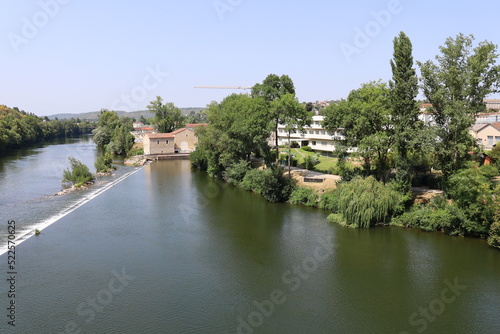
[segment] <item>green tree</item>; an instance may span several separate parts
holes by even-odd
[[[172,102],[163,103],[163,99],[159,96],[157,96],[156,100],[151,101],[147,107],[150,112],[154,113],[155,117],[154,120],[156,124],[157,131],[161,133],[169,133],[183,126],[184,118],[179,108],[177,108]]]
[[[88,167],[80,161],[73,157],[68,158],[71,168],[63,171],[63,178],[62,182],[69,182],[78,187],[86,183],[90,182],[94,180],[94,175],[90,172]]]
[[[291,133],[298,132],[303,134],[305,130],[304,127],[310,125],[312,120],[312,113],[307,111],[304,105],[298,102],[298,100],[294,94],[288,93],[281,96],[271,102],[271,109],[275,111],[279,124],[285,125],[285,130],[288,134],[288,141],[290,146],[290,139]],[[291,154],[288,154],[288,171],[290,177],[290,164]]]
[[[199,139],[196,150],[192,157],[196,159],[196,165],[202,166],[206,165],[208,174],[213,177],[222,178],[225,169],[243,159],[248,161],[252,152],[266,151],[268,138],[270,133],[267,115],[267,105],[263,98],[252,98],[243,94],[234,94],[227,97],[220,103],[212,102],[206,111],[209,119],[209,126],[196,131]]]
[[[391,61],[391,65],[393,77],[389,84],[391,92],[390,96],[391,110],[391,119],[394,129],[394,146],[397,153],[396,166],[396,180],[401,191],[406,192],[410,190],[413,172],[410,157],[410,151],[416,147],[414,140],[418,135],[422,128],[422,122],[418,119],[419,113],[419,107],[416,101],[418,93],[418,80],[415,69],[413,67],[412,44],[410,40],[404,32],[400,32],[399,36],[394,39],[394,57]]]
[[[378,223],[385,223],[389,222],[395,212],[400,211],[402,199],[398,192],[394,190],[388,185],[383,184],[371,176],[365,179],[358,176],[349,182],[343,182],[339,184],[337,189],[334,194],[333,202],[333,206],[340,216],[330,216],[329,220],[339,220],[349,226],[359,228],[368,228]]]
[[[269,74],[261,84],[257,84],[252,87],[252,97],[263,97],[269,106],[269,117],[271,120],[275,134],[275,145],[278,149],[278,126],[282,117],[279,110],[271,108],[270,104],[274,101],[287,94],[295,95],[295,88],[292,79],[287,75],[282,75],[281,77],[275,74]],[[278,155],[276,155],[276,162],[278,158]]]
[[[436,152],[445,180],[454,172],[463,167],[468,158],[468,152],[475,144],[469,132],[469,128],[474,124],[477,113],[485,111],[484,98],[498,90],[500,75],[500,66],[495,64],[498,57],[496,45],[487,41],[481,42],[474,48],[474,35],[466,36],[460,33],[455,39],[451,38],[447,39],[444,46],[440,46],[441,56],[436,56],[437,64],[429,60],[424,63],[418,62],[422,75],[423,92],[432,106],[431,110],[437,127],[438,140],[436,142]]]
[[[467,234],[477,236],[486,236],[490,225],[493,221],[494,216],[499,204],[498,199],[500,195],[500,188],[494,189],[492,184],[485,172],[480,168],[476,166],[459,170],[450,176],[447,183],[447,194],[457,203],[459,207],[463,209],[470,220],[469,224],[463,228]]]
[[[130,133],[131,129],[130,130],[130,125],[124,124],[119,124],[113,131],[112,139],[108,145],[107,144],[106,150],[112,154],[121,155],[125,155],[132,147],[134,143],[134,136]]]
[[[112,159],[111,155],[107,152],[105,154],[99,157],[95,163],[96,172],[100,173],[98,172],[106,173],[114,169],[112,165]]]
[[[105,109],[101,109],[98,120],[97,128],[93,130],[93,140],[100,149],[105,149],[110,143],[112,139],[113,135],[114,129],[121,124],[120,120],[116,112]]]
[[[347,99],[331,105],[325,109],[323,126],[332,133],[341,131],[343,136],[337,136],[335,140],[337,148],[341,155],[345,155],[345,151],[350,147],[356,147],[364,162],[365,175],[371,174],[372,164],[375,165],[375,171],[378,179],[385,182],[390,165],[388,157],[390,149],[393,144],[394,138],[392,134],[393,126],[390,115],[391,110],[389,101],[390,91],[385,83],[379,81],[363,84],[361,88],[351,91]]]

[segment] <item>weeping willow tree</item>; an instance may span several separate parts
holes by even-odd
[[[329,216],[330,221],[340,221],[350,227],[359,228],[368,228],[378,223],[387,223],[391,218],[395,211],[397,211],[402,203],[400,194],[389,186],[378,181],[373,177],[363,178],[358,176],[349,182],[340,183],[335,193],[334,207],[338,214]]]

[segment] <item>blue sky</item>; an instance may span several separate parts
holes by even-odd
[[[244,0],[154,0],[134,1],[56,0],[24,1],[0,0],[0,104],[19,108],[40,115],[94,111],[103,108],[131,111],[144,108],[158,95],[180,107],[204,107],[213,100],[219,101],[229,94],[241,91],[194,89],[195,85],[213,85],[250,86],[261,81],[270,73],[289,75],[295,83],[297,95],[302,102],[345,98],[350,91],[371,80],[389,80],[393,38],[403,30],[413,42],[415,60],[434,59],[446,38],[462,33],[475,35],[477,41],[487,40],[500,44],[499,21],[500,4],[495,1],[440,2],[427,0],[326,1]],[[346,56],[346,45],[357,51]],[[359,31],[368,35],[364,38],[357,36]]]

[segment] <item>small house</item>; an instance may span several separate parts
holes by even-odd
[[[172,133],[157,133],[155,134],[149,133],[144,136],[143,141],[144,155],[157,154],[168,154],[175,153],[175,145],[174,141],[175,137]]]

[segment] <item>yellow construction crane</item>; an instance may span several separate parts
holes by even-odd
[[[245,90],[248,89],[252,89],[252,86],[196,86],[193,88],[211,89],[241,89]]]

